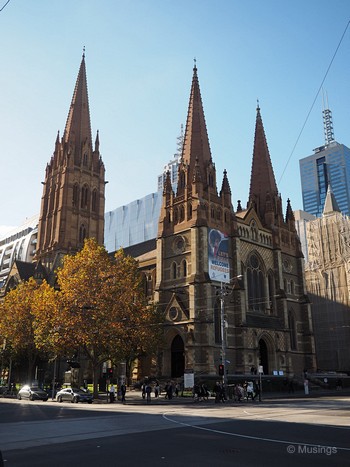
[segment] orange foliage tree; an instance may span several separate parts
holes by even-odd
[[[93,373],[94,395],[97,396],[98,388],[97,384],[101,363],[112,358],[120,361],[148,350],[155,351],[160,334],[159,316],[156,307],[148,307],[141,285],[141,278],[136,261],[119,250],[113,260],[103,246],[98,245],[95,239],[87,239],[82,250],[73,256],[65,255],[63,265],[57,272],[57,283],[59,287],[59,306],[56,310],[56,317],[52,317],[50,323],[51,333],[55,340],[52,344],[58,349],[71,349],[80,350],[91,363]],[[46,329],[46,336],[50,334]],[[44,325],[42,331],[45,335]]]
[[[35,315],[33,312],[33,304],[36,295],[41,287],[32,277],[30,280],[19,284],[16,289],[10,291],[5,297],[0,306],[0,336],[6,340],[6,347],[10,349],[12,356],[16,358],[24,356],[27,362],[27,381],[31,383],[33,376],[33,369],[40,352],[40,348],[36,345],[35,332]],[[46,349],[42,346],[41,349]]]

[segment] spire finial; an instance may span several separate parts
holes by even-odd
[[[257,109],[255,110],[260,111],[259,99],[257,99]]]
[[[197,61],[195,56],[194,58],[194,70],[197,70],[196,63]]]
[[[83,53],[82,58],[85,58],[85,46],[83,46]]]

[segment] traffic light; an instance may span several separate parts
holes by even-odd
[[[112,378],[113,376],[113,368],[108,368],[107,371],[107,376],[108,378]]]
[[[222,376],[224,375],[224,366],[225,365],[221,364],[219,366],[219,375]]]

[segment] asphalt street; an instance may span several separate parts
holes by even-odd
[[[215,404],[212,400],[208,402],[194,403],[190,400],[159,401],[146,405],[137,395],[125,405],[98,403],[90,405],[50,402],[18,401],[14,399],[0,399],[0,445],[5,467],[51,467],[82,464],[86,467],[119,466],[123,464],[127,466],[233,466],[237,465],[252,466],[350,466],[350,397],[338,396],[322,397],[315,399],[272,399],[261,402]]]

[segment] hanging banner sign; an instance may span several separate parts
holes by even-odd
[[[208,229],[208,263],[209,261],[208,270],[210,279],[219,282],[230,283],[230,272],[228,250],[228,236],[220,231],[216,229]]]

